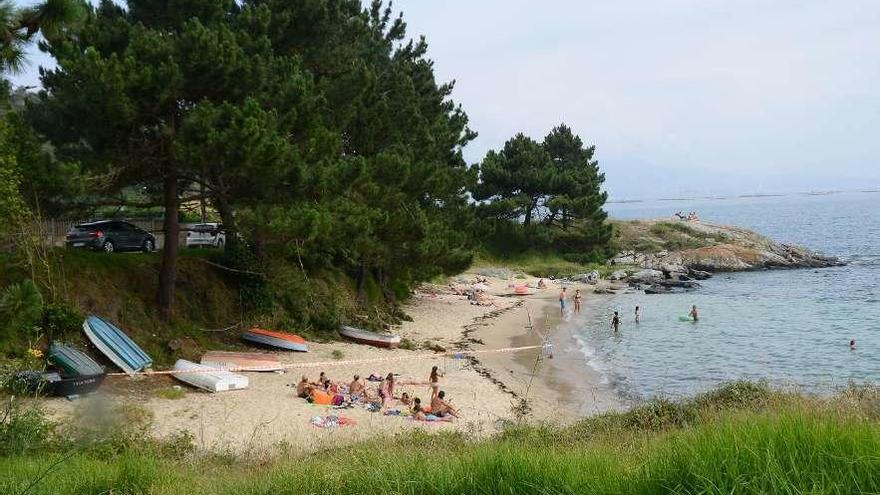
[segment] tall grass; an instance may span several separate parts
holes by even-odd
[[[517,427],[491,439],[475,442],[453,433],[412,433],[302,457],[278,457],[266,463],[215,457],[205,453],[183,457],[171,450],[130,447],[108,455],[106,450],[84,447],[66,459],[61,451],[0,456],[0,493],[19,493],[48,472],[28,493],[39,494],[261,494],[527,494],[642,494],[667,493],[712,494],[748,493],[823,494],[880,493],[880,426],[877,415],[878,392],[856,391],[828,401],[771,391],[766,385],[738,383],[684,402],[657,401],[626,413],[608,414],[566,427]]]

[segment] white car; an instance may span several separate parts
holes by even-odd
[[[225,244],[225,233],[221,224],[217,223],[204,223],[192,225],[188,230],[186,236],[186,247],[213,247],[222,248]]]

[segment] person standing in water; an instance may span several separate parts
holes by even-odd
[[[620,320],[618,312],[619,311],[615,311],[611,321],[611,325],[615,332],[619,332]]]
[[[635,306],[634,319],[634,320],[637,325],[640,321],[640,310],[639,306]]]
[[[698,311],[696,305],[693,305],[689,315],[692,318],[694,322],[698,321],[699,317]]]
[[[563,287],[559,295],[560,309],[561,315],[563,315],[564,317],[565,307],[566,287]]]
[[[580,289],[576,289],[576,291],[574,297],[574,305],[575,313],[579,314],[581,310],[581,298]]]

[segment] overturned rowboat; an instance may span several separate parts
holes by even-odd
[[[283,367],[278,357],[270,353],[242,352],[208,351],[201,357],[201,364],[207,366],[226,369],[234,369],[240,371],[275,371],[282,370]]]
[[[127,374],[134,374],[152,366],[152,359],[130,338],[119,328],[102,318],[92,315],[87,317],[83,324],[83,328],[87,337],[94,346],[112,362]]]
[[[342,326],[339,331],[339,334],[356,342],[377,347],[388,348],[395,348],[399,346],[402,338],[398,335],[381,334],[374,332],[349,326]]]
[[[180,359],[174,364],[174,372],[172,376],[177,379],[192,386],[211,392],[220,392],[244,389],[248,387],[249,381],[247,377],[239,374],[221,370],[186,360]]]
[[[276,331],[257,328],[252,328],[242,333],[242,339],[255,343],[293,351],[308,352],[308,345],[305,339],[297,335],[287,332]]]

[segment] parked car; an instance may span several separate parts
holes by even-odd
[[[155,249],[155,237],[150,233],[128,222],[113,220],[109,220],[81,224],[74,226],[66,236],[66,244],[68,248],[78,248],[100,250],[109,253],[116,251],[139,251],[150,252]]]
[[[186,233],[186,247],[214,247],[221,248],[225,245],[226,235],[221,224],[215,223],[194,224]]]

